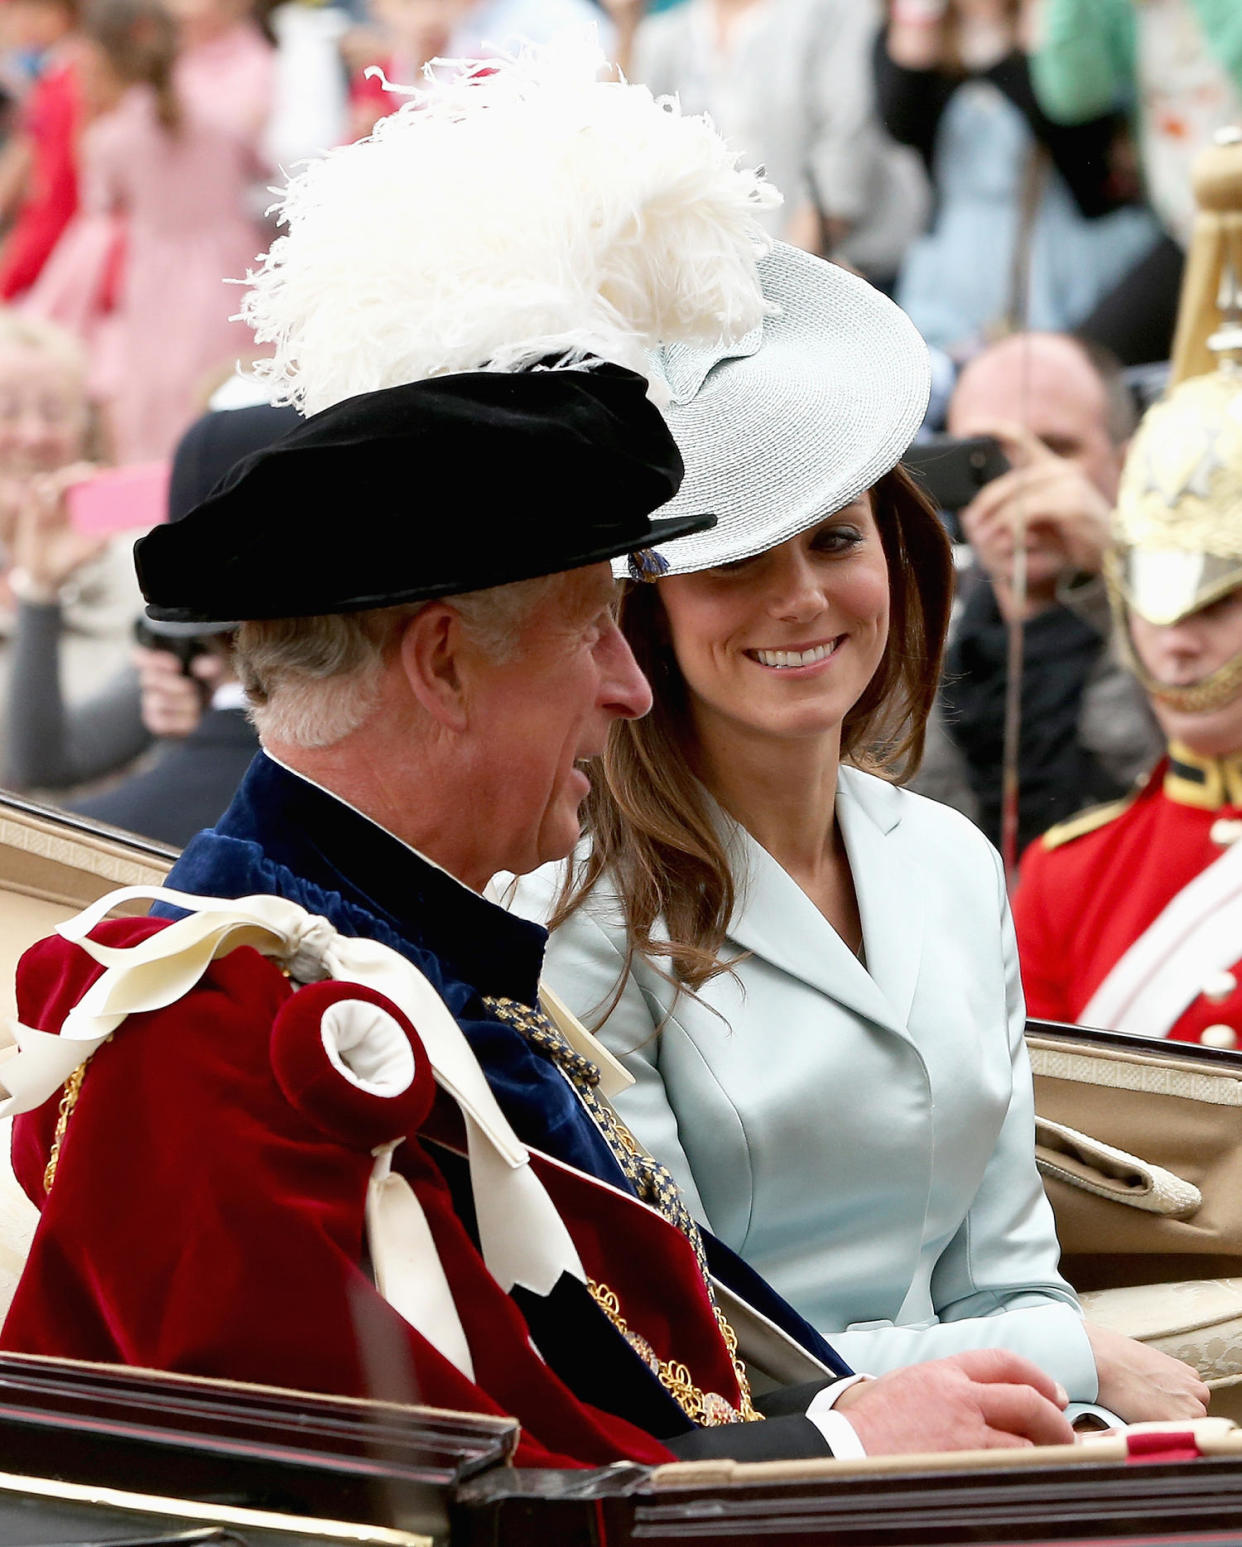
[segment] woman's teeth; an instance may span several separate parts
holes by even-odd
[[[759,662],[767,667],[788,669],[808,665],[824,659],[836,650],[837,640],[829,644],[820,645],[804,651],[784,651],[756,650],[752,653]]]

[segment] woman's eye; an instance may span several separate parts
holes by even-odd
[[[836,526],[822,530],[815,535],[811,545],[814,551],[834,553],[848,551],[863,542],[863,533],[856,528],[847,526]]]

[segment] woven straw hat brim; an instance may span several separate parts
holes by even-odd
[[[672,400],[664,410],[687,467],[678,495],[658,511],[660,518],[707,511],[717,514],[717,526],[660,550],[671,574],[687,573],[753,556],[785,541],[857,498],[900,460],[924,419],[931,387],[927,347],[905,313],[867,282],[834,265],[780,243],[758,265],[765,296],[781,308],[739,345],[725,351],[681,344],[659,352],[658,367],[668,384]]]

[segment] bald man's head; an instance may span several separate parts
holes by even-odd
[[[1092,354],[1081,342],[1065,334],[1034,333],[1012,335],[983,350],[962,372],[949,405],[947,426],[950,433],[960,437],[989,433],[999,420],[1023,426],[1058,454],[1076,462],[1108,500],[1115,500],[1126,444],[1134,428],[1135,410],[1118,369]]]

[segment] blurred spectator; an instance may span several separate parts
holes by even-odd
[[[1091,802],[1119,796],[1159,752],[1159,735],[1139,686],[1110,653],[1108,599],[1098,578],[1126,445],[1135,423],[1135,409],[1117,367],[1067,336],[1035,334],[1012,336],[980,354],[963,372],[949,407],[948,428],[956,436],[992,435],[999,440],[1012,465],[960,514],[974,560],[961,582],[962,601],[952,628],[939,706],[941,721],[915,788],[971,813],[993,842],[999,842],[1008,624],[1016,618],[1023,626],[1022,722],[1019,749],[1019,842],[1023,847],[1046,828]],[[1028,581],[1024,603],[1014,592],[1014,557],[1022,533]],[[1096,577],[1068,593],[1067,582],[1084,576]]]
[[[454,27],[464,8],[463,0],[369,0],[372,17],[381,30],[388,49],[375,61],[394,86],[419,82],[424,65],[435,58],[448,55]],[[350,85],[350,130],[352,139],[366,137],[379,119],[394,111],[403,99],[385,90],[384,79],[360,73]]]
[[[201,653],[193,659],[208,668],[180,681],[209,688],[198,704],[198,712],[184,712],[180,722],[189,728],[167,738],[158,760],[150,767],[131,775],[114,788],[72,804],[70,810],[181,848],[199,830],[212,825],[227,807],[259,744],[246,714],[244,694],[232,668],[231,635],[218,635],[194,640]],[[162,696],[149,671],[144,686],[147,699],[159,699],[159,711],[149,702],[143,705],[151,715],[174,708],[179,684],[167,662],[180,663],[167,649],[151,650],[151,665],[160,664],[167,678],[168,693]]]
[[[1037,106],[1021,41],[1021,0],[891,0],[889,23],[875,50],[878,100],[884,123],[894,138],[919,150],[932,177],[936,203],[933,227],[908,252],[895,295],[928,341],[962,359],[997,334],[1020,327],[1066,332],[1083,320],[1099,300],[1157,241],[1160,228],[1137,199],[1137,185],[1119,189],[1116,148],[1125,121],[1111,112],[1071,129],[1053,124]]]
[[[270,114],[263,139],[264,156],[275,167],[291,169],[300,161],[328,150],[349,136],[346,69],[341,52],[342,41],[351,26],[351,15],[339,6],[318,4],[311,0],[286,0],[272,11],[268,19],[277,43]]]
[[[872,0],[686,0],[675,8],[642,20],[634,37],[632,76],[658,94],[677,93],[686,113],[708,112],[734,149],[751,164],[760,163],[785,197],[784,206],[763,217],[773,234],[802,247],[846,261],[877,282],[891,282],[907,246],[923,227],[929,207],[926,180],[915,156],[887,139],[876,117],[870,57],[879,17]]]
[[[1084,334],[1106,345],[1128,365],[1167,358],[1174,327],[1183,259],[1194,215],[1190,165],[1218,128],[1242,122],[1242,4],[1230,0],[1041,0],[1032,65],[1034,84],[1045,112],[1060,123],[1077,124],[1122,105],[1134,110],[1149,198],[1168,233],[1160,244],[1081,326]]]
[[[14,219],[0,249],[0,300],[11,301],[29,290],[78,206],[76,143],[82,125],[83,107],[77,64],[77,0],[10,0],[5,9],[5,35],[10,48],[38,55],[39,73],[22,106],[16,130],[0,152],[0,220]]]
[[[584,28],[595,28],[605,54],[612,59],[615,49],[614,29],[607,12],[591,0],[462,0],[447,50],[447,57],[462,59],[482,59],[517,47],[524,41],[543,45],[562,33],[581,33]]]
[[[238,16],[234,0],[177,0],[192,45],[179,61],[176,24],[160,0],[95,0],[84,21],[93,96],[105,109],[82,137],[83,211],[65,233],[31,299],[31,308],[77,324],[92,340],[94,385],[103,403],[116,461],[126,463],[165,458],[202,404],[204,378],[253,346],[249,330],[230,318],[239,300],[225,279],[244,275],[263,241],[247,210],[247,191],[262,169],[257,147],[263,124],[263,81],[270,87],[271,48]],[[119,282],[114,280],[118,218],[124,223]]]
[[[275,77],[275,50],[255,21],[250,0],[166,0],[166,8],[176,20],[179,47],[174,70],[175,90],[190,111],[227,129],[256,157],[271,112]],[[260,163],[256,175],[265,175],[268,168]]]
[[[12,650],[10,637],[28,611],[45,609],[64,633],[64,670],[70,689],[78,694],[93,691],[127,657],[130,622],[140,600],[127,541],[103,542],[71,532],[64,534],[61,556],[46,555],[59,568],[52,578],[43,571],[44,550],[23,540],[22,528],[41,518],[66,469],[82,464],[91,451],[92,418],[85,390],[85,357],[76,340],[51,324],[0,309],[0,633],[4,639],[4,691],[8,689]]]
[[[404,98],[387,90],[382,79],[364,74],[368,66],[378,66],[392,86],[406,86],[419,83],[424,65],[435,59],[480,60],[519,48],[524,42],[544,44],[559,34],[595,31],[608,59],[618,59],[618,35],[607,12],[591,0],[368,0],[368,11],[375,28],[355,28],[342,47],[351,67],[350,100],[351,137],[365,137],[379,119],[397,110]],[[628,17],[639,0],[614,0]],[[629,30],[618,30],[628,40]]]
[[[32,608],[22,614],[16,653],[21,664],[9,709],[8,780],[19,787],[63,789],[119,771],[157,741],[165,742],[154,763],[113,789],[70,804],[68,808],[179,845],[222,812],[257,745],[231,668],[227,624],[192,627],[147,624],[146,646],[133,651],[133,662],[94,697],[66,707],[61,691],[57,621]],[[176,520],[200,503],[236,462],[300,422],[294,409],[262,406],[208,413],[194,423],[178,445],[169,494],[169,516]],[[46,509],[42,520],[45,551],[64,543],[69,528],[62,503]]]

